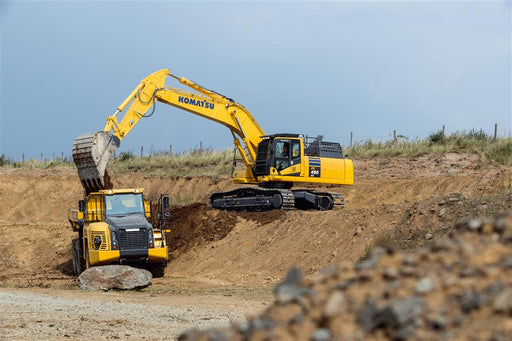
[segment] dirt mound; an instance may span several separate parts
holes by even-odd
[[[254,213],[250,212],[238,212],[215,210],[210,209],[206,204],[196,203],[190,205],[173,207],[171,211],[171,217],[168,224],[172,230],[167,236],[167,240],[170,252],[169,253],[172,259],[176,259],[182,254],[196,247],[211,243],[225,238],[232,230],[236,226],[240,219],[245,219],[255,222],[259,225],[265,225],[281,218],[285,213],[281,211],[275,211]]]
[[[379,244],[392,243],[397,247],[405,249],[420,245],[427,241],[444,235],[453,231],[453,227],[452,223],[468,217],[492,217],[507,212],[512,212],[512,191],[504,191],[488,197],[484,196],[471,197],[467,197],[457,191],[445,196],[437,196],[421,201],[415,202],[405,211],[402,219],[390,233],[386,235],[382,235],[375,241],[377,245]]]
[[[222,239],[230,233],[237,220],[236,216],[228,212],[222,211],[210,210],[206,204],[196,203],[186,206],[173,208],[168,225],[171,229],[171,233],[167,234],[167,240],[170,256],[174,259],[193,248],[199,246]]]
[[[227,329],[215,329],[203,331],[194,330],[181,335],[179,340],[263,340],[267,339],[292,340],[374,340],[391,339],[396,340],[417,339],[428,340],[451,339],[471,339],[476,336],[480,339],[507,340],[512,333],[512,221],[501,218],[491,223],[474,219],[456,225],[453,233],[410,252],[396,251],[392,248],[375,248],[365,260],[355,265],[345,264],[339,267],[329,267],[305,280],[298,268],[292,269],[281,283],[275,287],[276,302],[261,315]]]

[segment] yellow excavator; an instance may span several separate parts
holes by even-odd
[[[106,168],[110,156],[119,147],[120,143],[142,118],[150,116],[154,113],[156,101],[164,103],[224,125],[229,129],[234,139],[235,153],[239,153],[246,168],[241,170],[233,166],[232,177],[234,183],[247,184],[257,186],[245,186],[232,191],[211,194],[209,205],[221,209],[260,211],[274,209],[292,209],[290,208],[329,210],[336,206],[344,206],[343,196],[339,193],[302,189],[292,189],[294,184],[303,183],[343,185],[353,185],[353,162],[349,159],[345,158],[340,143],[323,141],[322,136],[312,138],[299,134],[279,134],[267,135],[248,110],[244,106],[217,92],[206,88],[188,79],[174,75],[166,68],[147,76],[119,106],[112,116],[107,117],[107,123],[102,131],[77,137],[73,147],[73,158],[86,194],[112,187]],[[195,92],[186,91],[165,85],[166,77],[172,77]],[[119,114],[130,104],[122,119]],[[153,112],[147,114],[152,107]]]

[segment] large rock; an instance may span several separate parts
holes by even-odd
[[[141,289],[150,286],[152,283],[152,275],[149,271],[124,265],[108,265],[106,266],[99,266],[90,268],[86,270],[79,276],[78,281],[79,287],[84,290],[106,290],[115,289],[126,290]]]

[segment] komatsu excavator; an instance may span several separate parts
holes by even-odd
[[[112,116],[107,117],[107,123],[102,131],[77,137],[73,147],[73,158],[86,194],[111,187],[106,167],[111,154],[119,147],[120,143],[135,126],[158,101],[224,125],[229,129],[234,139],[235,154],[238,150],[246,169],[240,170],[233,167],[232,178],[234,183],[246,184],[258,186],[245,186],[232,191],[212,194],[209,203],[214,208],[233,210],[253,210],[287,209],[291,208],[329,210],[336,206],[344,206],[344,200],[342,194],[306,189],[292,189],[293,185],[299,183],[346,185],[353,185],[353,161],[344,157],[340,143],[322,141],[322,136],[311,138],[298,134],[279,134],[267,135],[248,110],[244,106],[217,92],[208,89],[186,78],[173,75],[169,70],[164,69],[147,76],[119,106]],[[186,91],[165,85],[166,77],[171,77],[196,92]],[[130,104],[122,119],[118,116]]]

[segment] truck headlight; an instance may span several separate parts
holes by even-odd
[[[148,237],[149,247],[152,248],[154,247],[154,241],[153,234],[152,230],[149,230]]]
[[[111,244],[112,244],[111,246],[113,250],[117,250],[118,248],[118,243],[115,231],[111,231]]]
[[[100,236],[95,236],[94,239],[94,244],[95,250],[99,250],[100,246],[101,246],[102,240]]]

